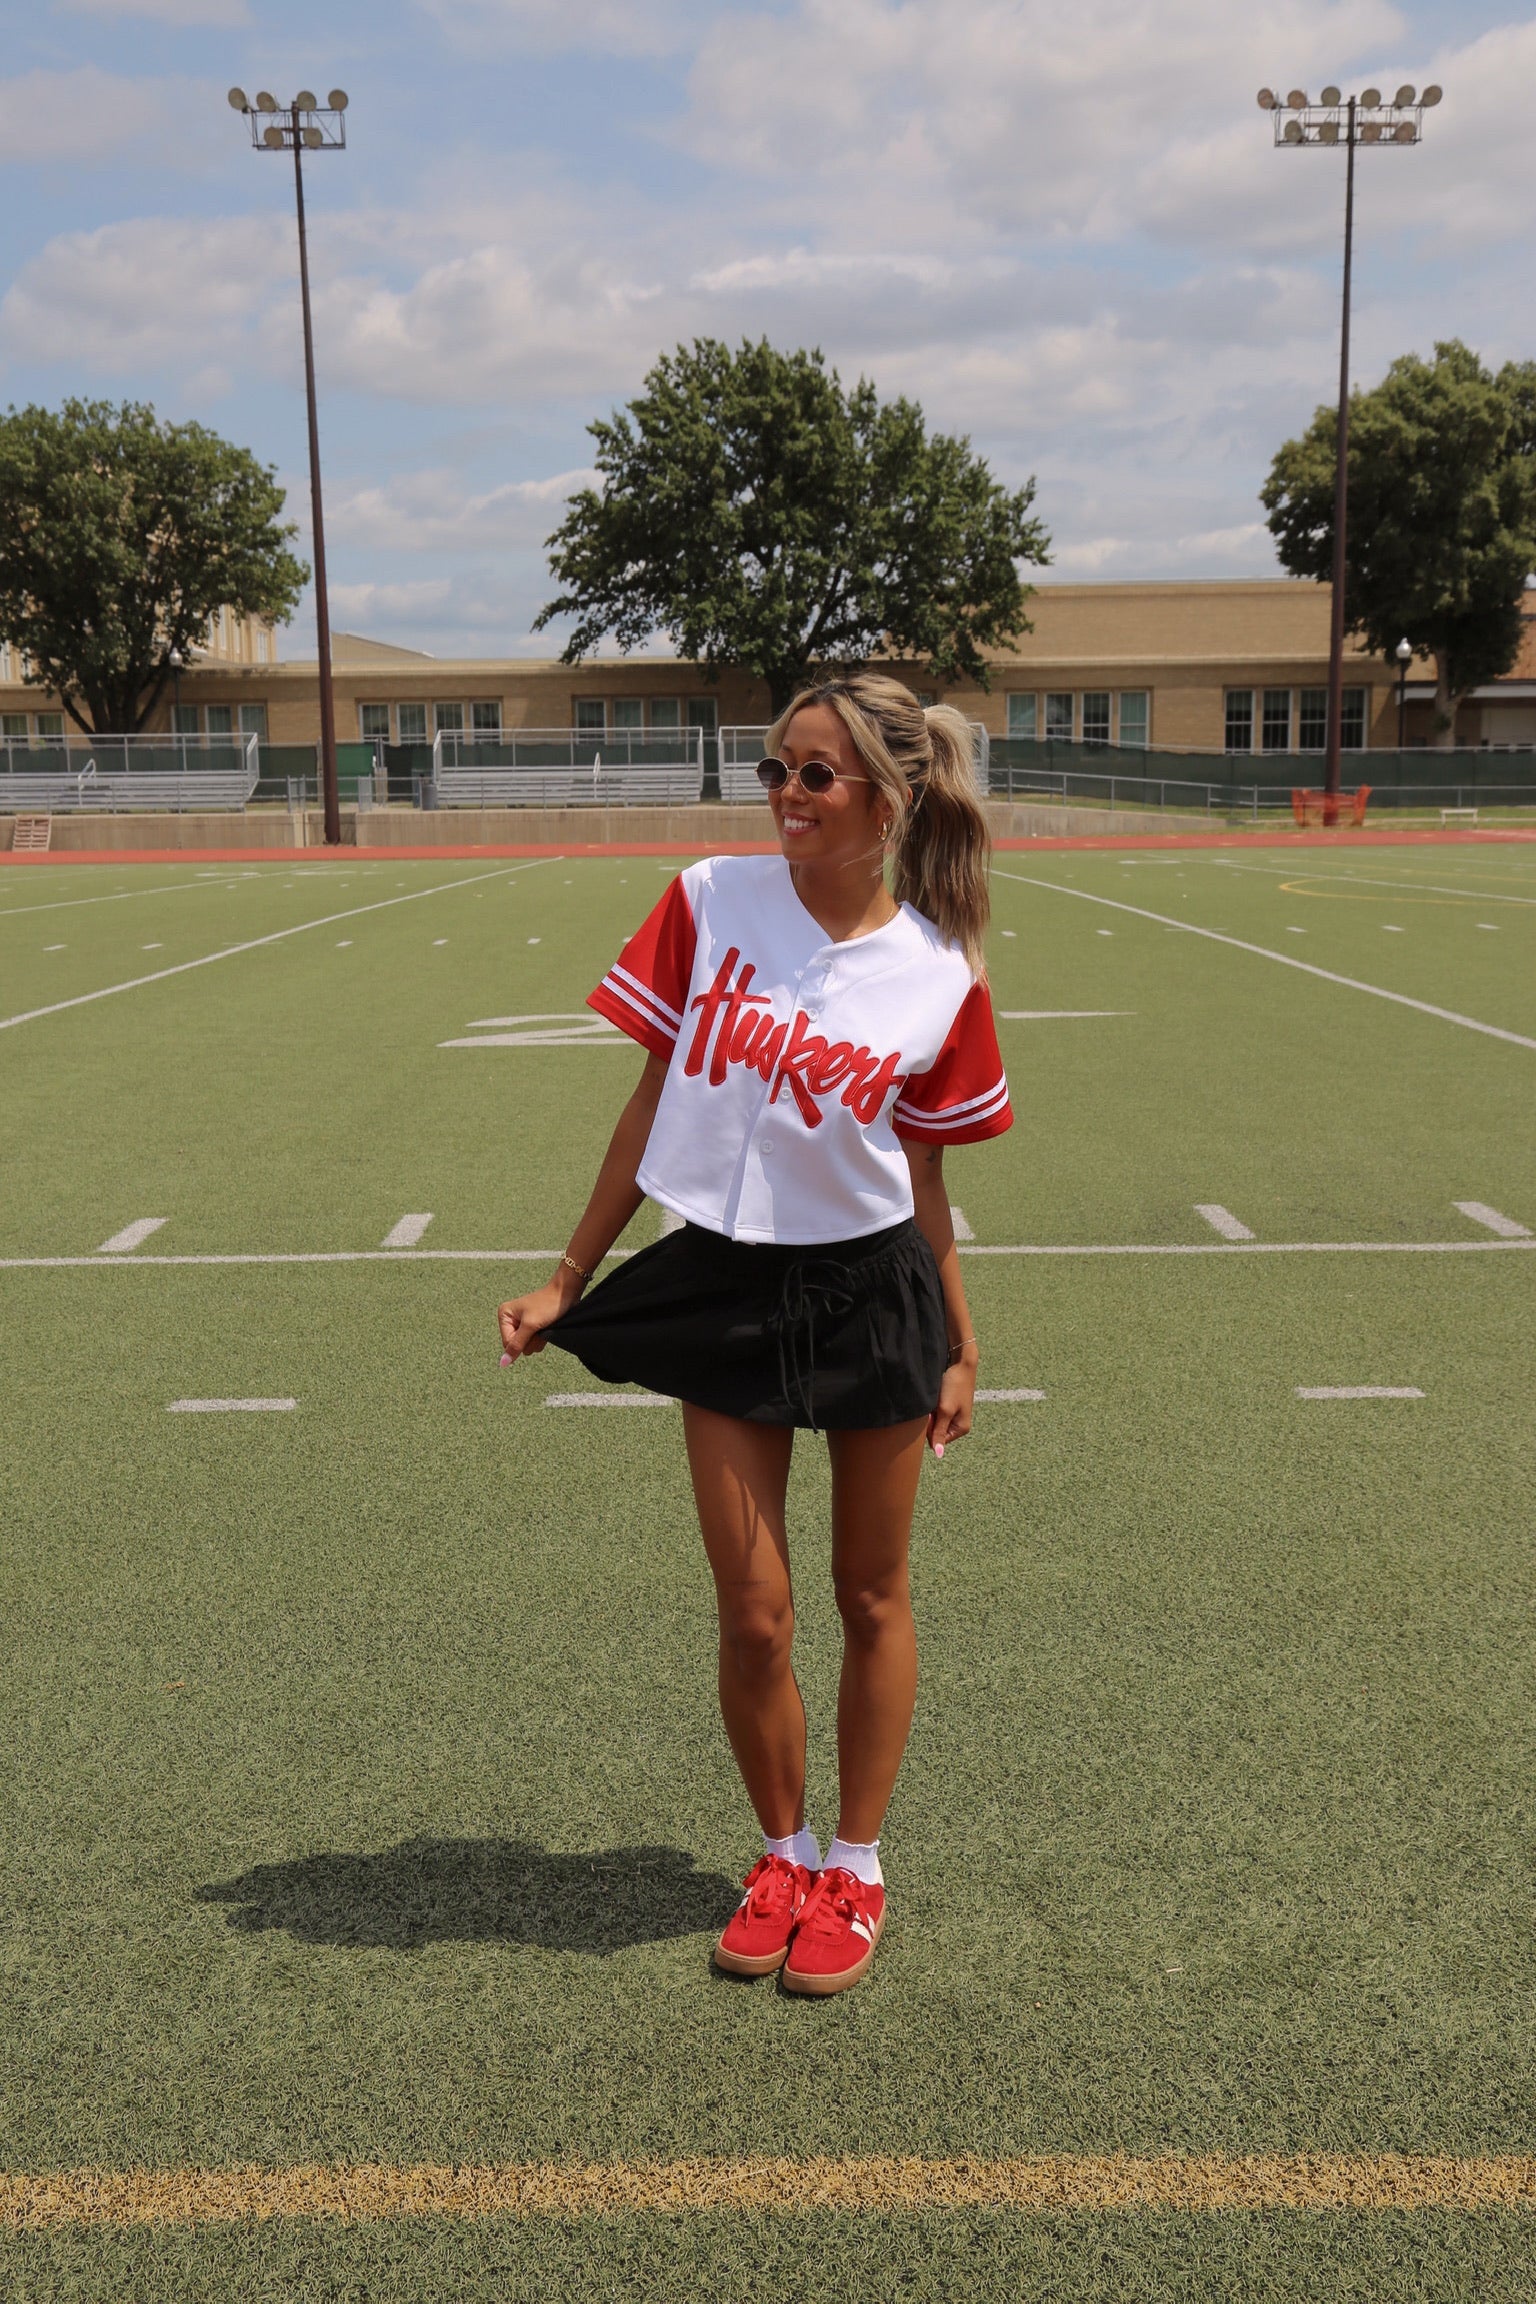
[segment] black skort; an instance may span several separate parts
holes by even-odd
[[[806,1247],[738,1243],[691,1223],[628,1258],[545,1331],[548,1342],[572,1354],[602,1382],[632,1382],[715,1412],[751,1421],[813,1429],[865,1429],[891,1426],[929,1415],[935,1409],[949,1350],[942,1287],[934,1253],[912,1219],[863,1238]]]

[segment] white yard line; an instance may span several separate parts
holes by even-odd
[[[298,1403],[295,1398],[275,1398],[235,1398],[181,1399],[168,1404],[168,1413],[281,1412],[296,1410]]]
[[[168,1218],[148,1217],[135,1220],[103,1242],[97,1252],[101,1255],[130,1252],[136,1249],[167,1223]]]
[[[1117,1011],[998,1011],[999,1020],[1067,1020],[1093,1018],[1130,1016],[1137,1012]]]
[[[973,1228],[958,1205],[950,1204],[950,1213],[953,1235],[956,1243],[964,1243],[974,1241],[975,1235]]]
[[[381,1244],[382,1249],[414,1248],[418,1245],[433,1220],[432,1213],[404,1214],[386,1235]]]
[[[520,864],[380,900],[342,912],[303,922],[151,973],[0,1020],[0,1031],[154,983],[282,941],[292,936],[391,907],[471,886],[493,878],[510,876],[556,859],[536,858]]]
[[[1037,1389],[981,1389],[975,1393],[974,1398],[978,1403],[997,1404],[1039,1402],[1046,1399],[1045,1391]]]
[[[646,1393],[563,1393],[546,1396],[544,1406],[552,1408],[644,1408],[676,1405],[669,1396]]]
[[[1536,905],[1536,897],[1490,893],[1485,890],[1453,885],[1402,881],[1369,875],[1321,870],[1314,872],[1300,871],[1293,867],[1281,868],[1228,863],[1225,859],[1214,859],[1230,870],[1291,880],[1312,880],[1326,883],[1347,882],[1417,893],[1434,893],[1464,897],[1469,901],[1495,901],[1527,906]]]
[[[169,1255],[111,1254],[0,1257],[0,1270],[281,1266],[371,1263],[405,1265],[453,1262],[498,1264],[517,1261],[558,1262],[561,1251],[548,1247],[538,1250],[444,1249],[215,1253]],[[1183,1256],[1233,1256],[1316,1254],[1495,1254],[1536,1250],[1536,1237],[1418,1242],[1321,1242],[1213,1241],[1193,1243],[995,1244],[957,1243],[957,1254],[976,1257]],[[621,1260],[629,1251],[610,1251],[613,1260]]]
[[[1532,1238],[1531,1229],[1483,1203],[1475,1201],[1458,1201],[1453,1204],[1461,1213],[1505,1240],[1528,1240]]]
[[[234,881],[224,881],[224,875],[216,875],[210,880],[191,880],[155,888],[123,890],[92,898],[60,899],[33,905],[0,908],[0,918],[127,900],[139,897],[178,892],[200,887],[209,888],[216,884],[233,885]]]
[[[1225,1240],[1232,1242],[1251,1242],[1256,1235],[1226,1208],[1219,1204],[1195,1204],[1194,1212],[1201,1217]]]
[[[1487,1036],[1536,1051],[1536,1038],[1483,1022],[1418,999],[1304,962],[1291,954],[1275,951],[1239,938],[1069,886],[994,868],[994,876],[1094,903],[1248,953],[1345,988],[1354,989]]]
[[[1414,1387],[1341,1386],[1337,1387],[1295,1387],[1295,1396],[1302,1400],[1365,1399],[1421,1399],[1425,1397],[1422,1389]]]

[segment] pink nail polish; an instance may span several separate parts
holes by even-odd
[[[945,1447],[943,1443],[936,1443],[933,1448],[933,1453],[936,1460],[942,1460],[945,1451]]]
[[[505,1367],[512,1365],[512,1358],[510,1354],[503,1353],[500,1360],[500,1366]]]

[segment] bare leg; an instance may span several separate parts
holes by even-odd
[[[917,1655],[908,1579],[908,1545],[928,1422],[922,1419],[896,1427],[829,1432],[833,1487],[833,1569],[836,1597],[844,1628],[844,1657],[838,1701],[838,1742],[841,1807],[837,1833],[858,1844],[877,1839],[907,1741],[916,1695]]]
[[[769,1837],[788,1837],[804,1823],[806,1728],[804,1708],[790,1662],[794,1621],[784,1504],[794,1437],[790,1428],[753,1423],[684,1404],[683,1417],[695,1498],[704,1544],[715,1582],[719,1620],[719,1697],[726,1732],[762,1829]]]

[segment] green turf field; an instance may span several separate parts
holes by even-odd
[[[608,1037],[491,1046],[562,1025],[675,868],[655,860],[16,868],[0,876],[0,1021],[0,1239],[4,1415],[0,2172],[894,2156],[1536,2152],[1531,1316],[1536,1222],[1536,849],[1448,846],[1000,855],[991,966],[1018,1123],[1009,1138],[950,1155],[986,1385],[1046,1396],[981,1410],[974,1438],[925,1472],[914,1550],[924,1677],[913,1744],[884,1840],[893,1919],[869,1983],[827,2004],[712,1978],[707,1951],[757,1843],[713,1709],[713,1618],[672,1411],[546,1408],[592,1380],[561,1354],[500,1371],[492,1309],[564,1242],[637,1059]],[[1518,2212],[767,2210],[63,2229],[0,2237],[0,2294],[31,2299],[1051,2298],[1527,2301],[1536,2291],[1536,2215]],[[793,1500],[816,1827],[831,1830],[836,1621],[826,1575],[823,1460],[802,1442]],[[173,1400],[293,1398],[290,1412],[169,1414]],[[1298,1387],[1410,1387],[1422,1397],[1302,1400]],[[379,1251],[403,1215],[431,1213],[416,1249]],[[1229,1245],[1201,1205],[1256,1236]],[[150,1217],[141,1246],[97,1251]]]

